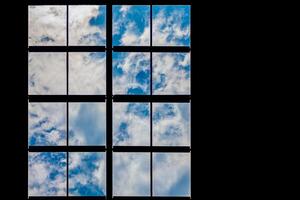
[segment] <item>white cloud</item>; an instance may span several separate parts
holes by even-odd
[[[105,56],[101,57],[105,53],[79,53],[69,53],[69,94],[94,95],[106,94],[106,60]],[[101,55],[100,57],[97,55]]]
[[[190,94],[190,53],[153,53],[153,84],[154,94]],[[155,85],[161,82],[165,84],[156,88]],[[164,76],[165,80],[164,83],[161,79],[161,76]]]
[[[29,6],[28,10],[29,18],[29,42],[28,40],[29,45],[66,45],[66,6]]]
[[[28,82],[29,94],[37,94],[41,95],[52,94],[66,94],[66,53],[29,53],[28,70]]]
[[[154,153],[153,156],[153,194],[156,196],[168,196],[172,195],[171,190],[178,184],[180,184],[180,182],[184,176],[188,176],[188,182],[190,182],[190,153]],[[174,188],[178,190],[181,189],[189,191],[182,192],[176,192],[176,196],[190,196],[190,184],[186,183],[182,183],[185,184],[180,186],[182,188]]]
[[[66,145],[66,103],[29,103],[28,106],[28,134],[29,138],[28,139],[30,145],[30,140],[34,138],[36,141],[36,145]],[[44,136],[40,138],[40,134]]]
[[[153,117],[153,145],[172,146],[190,146],[190,103],[171,103],[167,104],[159,103],[153,103],[153,116],[159,115],[162,117],[160,118]],[[163,112],[164,113],[169,113],[171,112],[174,114],[170,116],[164,116]]]
[[[84,6],[69,6],[69,41],[70,45],[103,45],[105,44],[106,32],[105,25],[104,27],[96,26],[91,26],[89,22],[93,17],[97,17],[99,15],[104,15],[105,17],[105,13],[100,13],[99,8],[101,6],[92,5],[94,6],[88,5]]]
[[[132,112],[127,112],[129,103],[114,103],[113,106],[113,143],[116,145],[126,145],[137,146],[150,145],[150,116],[142,117],[137,115]],[[122,123],[126,123],[127,127],[127,132],[129,137],[123,140],[122,140],[117,137],[122,133],[119,132],[119,128]],[[148,105],[148,110],[149,108],[149,103]]]
[[[113,194],[117,196],[150,196],[150,153],[114,153],[113,156]]]

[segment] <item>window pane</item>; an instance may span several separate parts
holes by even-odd
[[[29,94],[42,95],[59,95],[66,94],[66,53],[29,53],[28,66],[28,84]]]
[[[190,94],[190,53],[153,53],[153,84],[152,82],[153,90],[153,94],[170,95],[177,95]]]
[[[114,153],[113,156],[113,196],[150,196],[150,153]]]
[[[106,125],[106,103],[69,103],[69,135],[70,145],[105,145]]]
[[[153,103],[153,144],[157,146],[190,146],[190,103]]]
[[[190,6],[186,6],[182,5],[178,6],[153,6],[153,45],[158,46],[168,45],[171,46],[190,46]]]
[[[144,146],[142,145],[149,146],[150,144],[150,116],[149,103],[114,103],[113,106],[113,145],[138,146]]]
[[[66,103],[29,103],[28,112],[28,144],[34,146],[34,145],[39,146],[43,146],[48,145],[52,146],[61,145],[66,145]]]
[[[135,6],[129,5],[117,5],[113,7],[113,46],[119,46],[123,45],[128,46],[150,46],[150,6],[139,5]]]
[[[30,152],[28,156],[28,196],[66,196],[66,153],[51,153],[47,152],[39,153],[34,153]]]
[[[66,45],[66,6],[29,6],[28,10],[29,22],[28,31],[29,29],[28,44],[31,46],[41,46],[46,45],[50,46],[55,45]]]
[[[80,53],[69,53],[69,93],[75,95],[102,95],[106,93],[106,56],[104,52]]]
[[[105,180],[106,182],[106,164],[105,153],[97,153],[91,152],[85,153],[79,152],[81,153],[75,153],[71,152],[73,153],[69,153],[69,196],[105,196],[106,185]]]
[[[114,94],[124,94],[141,95],[145,95],[150,94],[150,53],[113,53],[113,90]]]
[[[153,153],[153,196],[190,196],[190,153]]]
[[[94,5],[90,6],[69,6],[69,41],[70,45],[82,45],[103,46],[106,44],[106,6],[102,5],[98,6]]]

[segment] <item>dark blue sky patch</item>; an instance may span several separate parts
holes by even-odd
[[[135,76],[137,82],[143,85],[144,84],[149,84],[150,80],[150,71],[148,70],[144,70],[146,71],[140,71],[136,76],[136,78]]]
[[[93,17],[89,20],[89,24],[92,26],[96,26],[101,27],[105,26],[106,20],[106,6],[102,6],[102,4],[99,8],[99,15],[95,16],[97,17]]]
[[[140,95],[145,94],[145,93],[141,87],[137,87],[133,88],[129,88],[127,91],[127,94]]]

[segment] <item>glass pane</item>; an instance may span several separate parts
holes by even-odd
[[[153,103],[153,144],[156,146],[190,146],[190,103]]]
[[[28,156],[28,196],[66,196],[66,153],[51,153],[47,152],[41,153],[36,153],[30,152]]]
[[[69,94],[78,95],[104,95],[106,92],[106,57],[105,52],[79,53],[69,53]]]
[[[150,153],[114,153],[113,156],[113,196],[150,196]]]
[[[150,112],[149,103],[114,103],[113,106],[113,144],[121,146],[150,146]]]
[[[190,174],[190,153],[153,153],[153,196],[190,196],[190,183],[191,179]]]
[[[62,145],[66,145],[66,103],[29,103],[28,106],[28,145],[45,146],[49,145],[50,146]]]
[[[95,6],[97,5],[86,5],[84,6],[69,6],[69,45],[101,46],[105,46],[106,42],[106,5]]]
[[[164,95],[186,95],[190,94],[190,53],[153,53],[153,81],[152,85],[153,90],[153,94]]]
[[[66,94],[66,53],[29,53],[28,64],[28,84],[29,94],[34,95],[61,95]]]
[[[113,53],[113,90],[114,94],[124,94],[141,95],[145,95],[150,94],[150,53]]]
[[[83,152],[78,153],[73,152],[69,154],[69,196],[104,196],[106,189],[106,164],[105,153],[99,153],[89,152],[81,153]]]
[[[69,103],[69,145],[105,145],[106,141],[106,103]]]
[[[29,22],[28,29],[29,30],[28,35],[28,46],[41,46],[66,45],[66,6],[29,6],[28,11]]]
[[[153,6],[153,45],[158,46],[190,46],[190,6],[182,5],[175,5],[169,6]]]
[[[140,5],[117,5],[113,7],[113,46],[119,46],[123,45],[128,46],[150,46],[150,6]]]

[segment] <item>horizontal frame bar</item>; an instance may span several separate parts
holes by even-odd
[[[192,198],[188,197],[175,197],[167,196],[169,197],[153,196],[115,196],[111,198],[114,200],[189,200]],[[63,196],[30,196],[29,199],[36,200],[60,200],[73,199],[92,200],[98,199],[99,200],[103,200],[107,198],[104,196]]]
[[[112,198],[115,200],[189,200],[192,198],[188,197],[176,197],[174,196],[175,197],[169,196],[165,197],[164,195],[163,197],[161,196],[132,196],[133,197],[129,196],[116,196]]]
[[[190,52],[191,48],[188,46],[115,46],[111,49],[115,52],[171,52],[182,53],[186,53]],[[104,46],[29,46],[28,49],[29,52],[104,52],[110,49]]]
[[[105,102],[106,98],[105,95],[29,95],[29,102]]]
[[[29,6],[30,5],[68,5],[66,4],[73,5],[123,5],[151,5],[149,4],[156,5],[190,5],[192,4],[192,0],[133,0],[135,1],[129,0],[27,0]]]
[[[76,200],[74,199],[90,200],[94,200],[96,199],[100,200],[104,200],[107,198],[104,196],[85,196],[87,197],[83,196],[43,196],[45,197],[39,196],[30,196],[29,199],[36,200],[61,200],[72,199]]]

